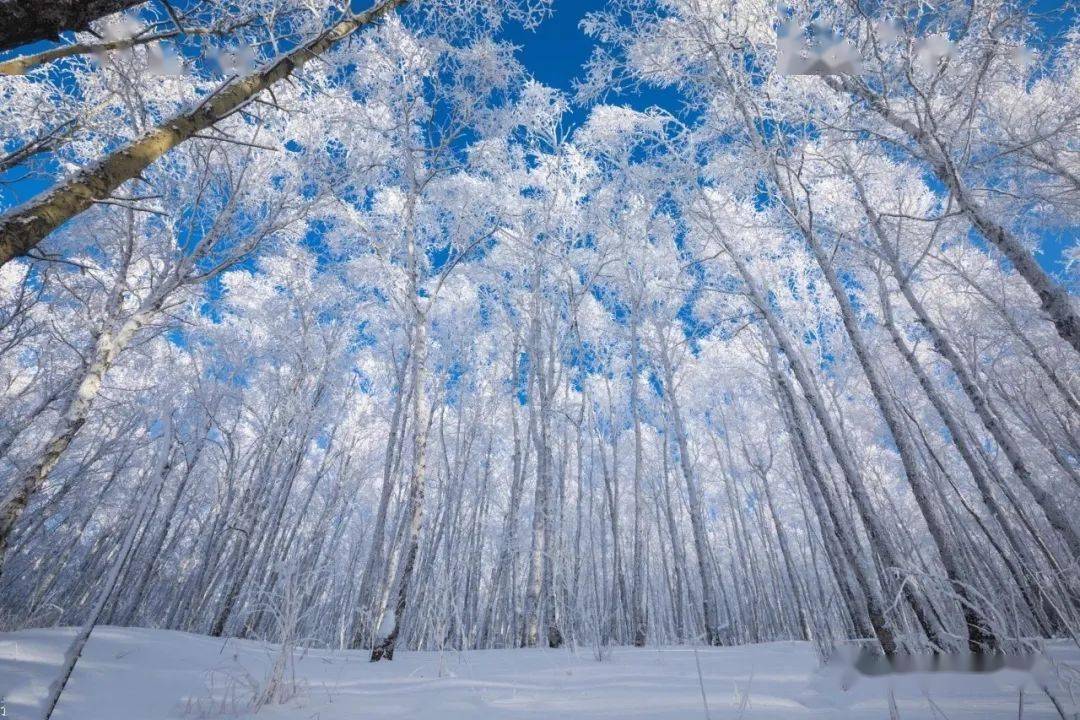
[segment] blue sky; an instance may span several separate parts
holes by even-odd
[[[553,13],[533,31],[526,31],[517,26],[508,27],[505,37],[520,47],[519,57],[535,78],[544,84],[569,91],[571,80],[581,75],[581,69],[590,54],[594,43],[577,26],[587,12],[604,9],[606,0],[553,0]]]
[[[547,85],[572,93],[572,81],[583,76],[583,66],[590,56],[595,43],[579,27],[580,22],[588,12],[602,10],[607,4],[606,0],[552,0],[552,13],[535,30],[527,31],[518,26],[509,26],[502,36],[519,47],[519,58],[535,79]],[[641,110],[655,104],[673,112],[681,110],[676,93],[652,89],[648,89],[634,95],[609,98],[611,102],[630,105]],[[587,109],[573,105],[566,122],[569,127],[579,125],[587,117]]]

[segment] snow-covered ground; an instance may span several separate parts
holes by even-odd
[[[392,663],[370,664],[364,652],[309,651],[295,666],[301,692],[287,704],[263,707],[254,717],[276,719],[355,720],[365,718],[435,719],[472,718],[749,718],[889,718],[889,684],[884,680],[861,678],[845,690],[849,678],[833,671],[820,671],[808,644],[787,642],[732,648],[704,649],[615,649],[600,663],[589,649],[401,653]],[[55,713],[56,720],[154,720],[168,718],[253,717],[242,705],[265,676],[275,649],[255,642],[218,639],[169,631],[105,627],[96,629]],[[899,718],[968,719],[1017,718],[1020,689],[1024,688],[1023,719],[1060,717],[1028,674],[1008,670],[979,676],[951,674],[908,676],[893,685]],[[0,633],[0,691],[8,719],[36,718],[72,630],[50,629]],[[1057,644],[1051,654],[1063,663],[1080,668],[1080,650]],[[1070,714],[1077,709],[1067,690],[1058,684],[1055,691]],[[704,708],[698,662],[709,715]]]

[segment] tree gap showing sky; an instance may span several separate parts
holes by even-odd
[[[535,29],[527,30],[512,24],[502,34],[503,38],[519,47],[518,57],[534,78],[544,84],[560,89],[572,98],[574,81],[582,78],[585,65],[595,46],[594,40],[586,35],[579,25],[588,13],[605,9],[606,0],[555,0],[549,16]],[[1032,5],[1034,16],[1040,29],[1052,43],[1060,39],[1060,34],[1069,27],[1076,13],[1076,0],[1037,0]],[[644,86],[631,94],[613,95],[606,101],[642,109],[657,106],[678,115],[683,109],[683,104],[677,92]],[[1053,232],[1045,231],[1041,239],[1042,251],[1037,258],[1048,271],[1060,274],[1065,266],[1064,252],[1075,242],[1075,228]],[[588,116],[588,107],[571,102],[565,124],[568,131],[583,123]]]

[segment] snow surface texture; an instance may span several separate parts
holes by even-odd
[[[285,705],[263,707],[256,715],[242,705],[246,688],[264,678],[276,648],[253,641],[227,640],[161,630],[104,627],[96,629],[53,717],[57,720],[143,720],[173,718],[317,718],[321,720],[461,718],[706,718],[696,663],[698,659],[711,719],[889,718],[889,681],[859,677],[847,691],[850,675],[820,670],[808,644],[792,642],[696,650],[689,648],[639,649],[615,648],[599,663],[590,649],[402,652],[390,663],[369,664],[366,652],[312,650],[297,659],[298,696]],[[1019,690],[1024,689],[1023,719],[1059,717],[1048,700],[1025,673],[1003,671],[984,675],[911,675],[892,683],[900,718],[990,719],[1018,717]],[[49,629],[0,633],[0,694],[4,699],[7,719],[35,718],[73,629]],[[1080,667],[1080,650],[1060,643],[1050,650],[1059,667]],[[1068,692],[1057,688],[1067,714],[1076,711]]]

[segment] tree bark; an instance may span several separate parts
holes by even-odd
[[[884,99],[869,89],[864,83],[849,77],[830,76],[823,79],[832,90],[856,96],[887,122],[908,135],[917,145],[924,161],[929,164],[938,180],[948,187],[961,210],[978,232],[1007,258],[1036,294],[1043,310],[1054,325],[1060,336],[1080,354],[1080,319],[1069,292],[1052,278],[1039,264],[1017,236],[1004,225],[993,218],[989,212],[968,190],[946,149],[937,138],[909,120],[896,114]]]
[[[104,331],[98,336],[90,362],[85,368],[43,453],[17,484],[15,490],[0,508],[0,572],[11,535],[27,506],[44,485],[46,479],[85,422],[105,374],[111,367],[119,354],[147,322],[160,304],[156,299],[150,305],[134,315],[114,331]]]
[[[639,303],[632,311],[630,320],[631,336],[631,362],[630,401],[634,432],[633,498],[634,506],[633,535],[633,572],[630,604],[631,610],[632,639],[635,646],[645,646],[647,633],[644,601],[645,579],[644,535],[642,497],[643,443],[639,403],[639,379],[640,347],[638,324]]]
[[[826,487],[824,473],[813,450],[805,417],[797,404],[794,388],[780,366],[774,350],[768,345],[771,368],[775,379],[781,411],[794,442],[794,452],[801,476],[819,521],[821,532],[837,583],[848,604],[848,610],[857,632],[864,633],[870,631],[886,655],[894,654],[897,650],[895,634],[886,621],[884,600],[873,577],[869,564],[862,558],[852,534]],[[850,584],[846,570],[840,563],[842,557],[846,561],[859,585],[854,587]],[[857,607],[856,598],[860,595],[865,605],[865,616],[862,608]]]
[[[796,215],[796,221],[815,258],[838,305],[843,326],[891,436],[895,441],[904,474],[936,547],[939,561],[942,565],[957,594],[967,627],[969,649],[973,652],[996,649],[997,641],[986,620],[979,614],[968,596],[967,584],[955,562],[946,531],[934,511],[934,504],[927,487],[928,479],[918,463],[917,451],[885,386],[884,379],[872,359],[850,300],[826,252],[813,229],[804,224],[804,219]],[[790,185],[787,189],[790,198]]]
[[[890,567],[901,567],[899,560],[875,511],[865,484],[845,443],[840,430],[829,414],[817,382],[788,332],[774,312],[756,278],[732,246],[730,241],[710,219],[717,231],[716,235],[735,266],[747,287],[751,301],[764,318],[773,336],[790,365],[810,409],[824,433],[826,442],[836,459],[866,530],[873,549]],[[934,644],[940,646],[936,639],[937,633],[924,608],[907,583],[901,583],[902,590],[928,639]]]
[[[147,516],[151,499],[157,497],[168,471],[168,459],[172,442],[172,422],[166,417],[166,425],[163,444],[157,467],[152,476],[153,485],[146,489],[132,521],[128,527],[121,541],[121,546],[95,603],[82,627],[65,653],[64,663],[59,676],[50,686],[42,720],[50,720],[62,694],[72,674],[85,646],[109,600],[112,596],[122,569],[130,555],[140,528]]]
[[[403,623],[412,578],[419,546],[419,537],[422,526],[425,486],[426,451],[428,438],[427,425],[422,418],[425,406],[425,394],[423,388],[427,339],[427,318],[417,311],[412,353],[412,379],[413,459],[408,490],[409,513],[407,530],[404,540],[406,549],[394,607],[394,624],[390,633],[373,648],[370,659],[373,663],[383,659],[392,660]],[[421,302],[414,294],[414,303]]]
[[[710,645],[719,645],[721,641],[719,633],[717,610],[715,604],[715,595],[708,558],[710,556],[699,487],[691,464],[685,428],[674,385],[674,372],[669,349],[665,340],[660,338],[660,354],[664,376],[664,394],[668,402],[672,417],[672,428],[675,432],[680,465],[687,489],[692,534],[697,555],[700,580],[702,588],[702,605],[706,642]]]
[[[96,200],[106,198],[123,183],[137,177],[149,166],[168,151],[242,108],[255,97],[304,66],[311,59],[319,56],[357,30],[376,22],[407,0],[384,0],[367,11],[348,17],[263,68],[243,77],[226,82],[195,107],[181,112],[96,162],[65,179],[57,185],[0,217],[0,266],[32,249],[49,234],[75,216],[92,206]]]
[[[10,50],[29,43],[43,40],[58,41],[60,33],[70,31],[86,31],[92,22],[101,18],[141,4],[146,0],[0,0],[0,51]]]
[[[404,358],[397,373],[398,388],[394,396],[394,405],[389,427],[383,466],[382,485],[369,548],[360,579],[353,631],[349,645],[353,650],[362,646],[365,636],[370,631],[371,599],[383,550],[387,514],[394,486],[395,466],[399,443],[403,442],[405,428],[402,410],[409,401],[407,394],[410,390],[404,379],[410,359]]]
[[[988,401],[976,384],[952,344],[933,320],[912,289],[895,250],[889,243],[879,215],[869,205],[860,180],[852,173],[858,196],[881,248],[882,254],[896,278],[902,294],[921,325],[930,336],[934,348],[950,365],[962,389],[969,399],[983,425],[1001,448],[1017,476],[1043,510],[1052,527],[1057,531],[1070,550],[1073,559],[1080,558],[1080,537],[1058,501],[1034,479],[1016,443],[991,410]]]

